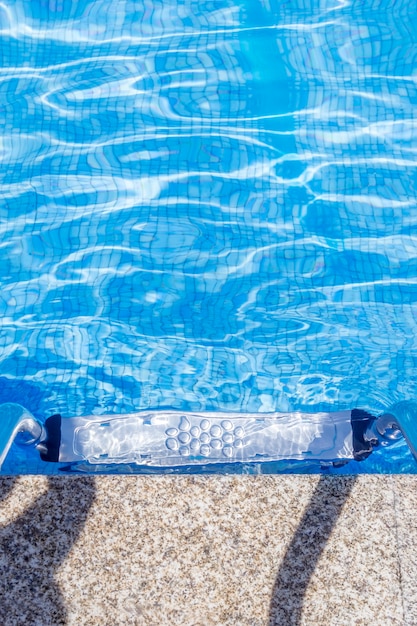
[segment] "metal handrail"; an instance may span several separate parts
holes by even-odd
[[[0,469],[12,444],[18,433],[27,433],[30,437],[25,443],[35,446],[37,442],[44,438],[45,432],[41,423],[28,411],[22,406],[16,403],[5,403],[0,406]]]

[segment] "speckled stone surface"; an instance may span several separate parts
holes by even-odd
[[[0,625],[5,626],[35,625],[114,626],[118,625],[159,626],[273,626],[417,625],[417,594],[413,585],[417,551],[417,477],[362,476],[358,477],[273,476],[197,477],[180,476],[66,477],[55,478],[29,477],[0,479]]]
[[[398,542],[398,553],[404,614],[404,625],[409,626],[417,625],[417,502],[417,476],[394,476],[394,489],[397,520]]]

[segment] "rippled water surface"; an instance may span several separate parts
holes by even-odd
[[[265,0],[184,1],[96,0],[10,0],[0,3],[0,160],[0,246],[1,252],[0,389],[4,400],[19,400],[40,417],[53,414],[121,413],[148,408],[266,412],[296,409],[310,412],[361,407],[377,414],[399,400],[415,397],[417,366],[417,24],[409,1]],[[390,454],[377,453],[362,465],[370,471],[392,468],[414,470],[405,445],[399,443]]]

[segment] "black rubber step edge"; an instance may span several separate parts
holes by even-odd
[[[44,426],[47,433],[47,437],[46,441],[42,442],[42,447],[40,450],[40,456],[43,461],[54,462],[59,462],[59,453],[61,441],[61,421],[62,419],[60,414],[56,414],[46,419]]]
[[[365,434],[368,429],[376,418],[376,417],[361,409],[353,409],[351,413],[352,438],[353,442],[353,456],[356,461],[362,461],[369,457],[372,452],[374,447],[378,443],[375,439],[371,441],[365,438]]]

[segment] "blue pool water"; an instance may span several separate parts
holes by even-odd
[[[0,400],[20,402],[42,419],[57,412],[67,416],[116,413],[169,407],[183,411],[334,411],[360,407],[378,415],[399,400],[416,397],[417,363],[417,22],[410,18],[410,1],[288,0],[161,1],[157,0],[10,0],[0,3],[0,114],[2,118],[0,200]],[[338,471],[416,471],[416,465],[403,441]],[[13,448],[3,471],[41,471],[29,453]],[[289,466],[268,465],[266,471],[289,470]]]

